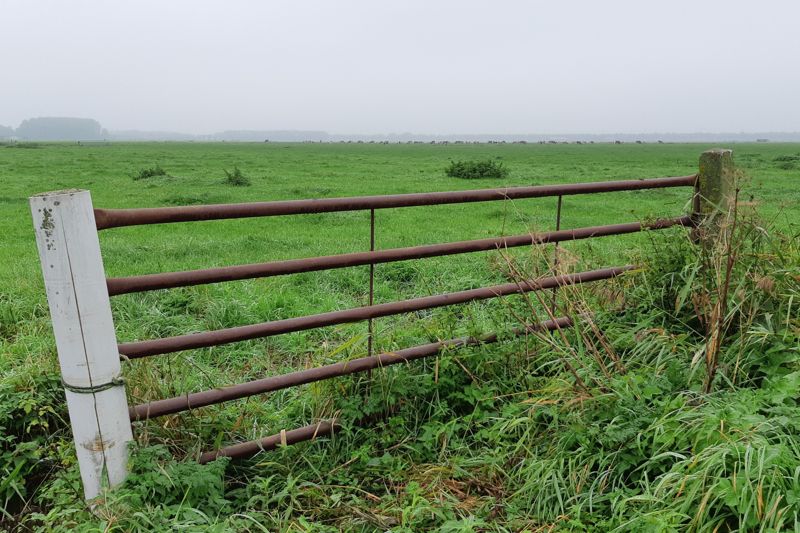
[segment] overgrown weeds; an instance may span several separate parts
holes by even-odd
[[[226,177],[224,181],[225,184],[233,186],[250,186],[251,182],[250,178],[245,175],[238,166],[234,166],[233,171],[224,170]]]
[[[776,164],[777,167],[783,170],[795,170],[800,169],[800,154],[795,155],[782,155],[774,158],[773,160]]]
[[[445,168],[445,174],[450,177],[465,179],[500,179],[508,177],[510,171],[502,162],[495,159],[487,159],[485,160],[455,161],[451,161],[449,166]]]
[[[373,371],[372,377],[356,376],[312,384],[300,392],[279,391],[269,396],[153,421],[136,429],[145,445],[135,451],[130,482],[101,499],[93,514],[80,502],[78,476],[67,440],[62,443],[64,467],[33,495],[30,486],[16,502],[33,501],[38,514],[26,514],[25,525],[44,530],[92,529],[146,531],[172,528],[231,530],[548,531],[781,531],[800,524],[800,311],[800,252],[797,236],[777,233],[743,202],[718,226],[719,236],[702,249],[682,227],[648,234],[651,243],[630,259],[640,268],[610,281],[561,288],[504,299],[492,317],[500,329],[568,315],[575,327],[549,332],[533,331],[519,340],[502,333],[504,342],[444,353],[437,357]],[[343,429],[333,437],[263,453],[248,461],[195,464],[196,451],[332,417],[341,421]],[[525,254],[498,253],[497,267],[518,283],[586,268],[589,259],[560,250],[554,262],[552,250],[538,247]],[[258,319],[236,305],[209,304],[198,291],[158,297],[156,328],[172,328],[167,315],[185,313],[226,326]],[[422,326],[431,339],[481,333],[468,318],[482,309],[476,304]],[[334,342],[332,335],[320,342],[322,354],[307,352],[298,357],[310,365],[331,359],[362,355],[363,337]],[[166,390],[169,368],[152,364],[140,372]],[[10,392],[9,412],[20,414],[22,397]],[[64,427],[58,418],[44,412],[50,427]],[[417,279],[404,270],[400,281]],[[25,435],[23,425],[9,433]],[[370,419],[368,428],[353,422]]]
[[[57,435],[67,427],[65,407],[60,399],[60,381],[50,373],[32,374],[28,372],[18,372],[7,376],[0,384],[0,514],[0,525],[9,521],[13,522],[16,514],[24,515],[26,509],[34,499],[42,483],[52,481],[49,477],[52,470],[60,466],[62,459],[62,443],[52,436]]]
[[[164,177],[168,176],[167,172],[158,164],[152,167],[142,168],[135,174],[132,177],[135,181],[153,178],[156,177]]]

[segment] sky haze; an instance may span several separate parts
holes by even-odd
[[[42,116],[94,117],[106,128],[178,131],[199,134],[229,129],[306,129],[353,133],[579,133],[800,131],[800,30],[800,2],[787,0],[743,1],[537,1],[270,2],[242,1],[4,1],[0,5],[0,73],[0,123],[16,127],[26,118]]]

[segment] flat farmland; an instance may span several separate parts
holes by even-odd
[[[0,231],[3,253],[0,263],[0,374],[10,410],[35,414],[18,433],[51,426],[39,444],[57,478],[74,489],[76,478],[63,406],[59,408],[58,368],[27,200],[32,194],[61,189],[90,189],[95,208],[152,207],[407,193],[694,175],[702,151],[719,146],[696,144],[458,144],[166,143],[34,143],[0,146]],[[504,500],[520,506],[531,490],[498,464],[493,471],[486,456],[466,451],[480,435],[462,427],[451,444],[438,431],[446,413],[465,413],[403,381],[400,370],[365,378],[354,377],[277,392],[135,425],[145,464],[169,461],[151,451],[163,448],[183,466],[201,451],[274,433],[351,411],[370,417],[420,395],[418,419],[389,420],[408,429],[410,444],[389,431],[386,441],[373,441],[353,430],[337,441],[302,445],[215,473],[227,503],[205,508],[200,496],[190,504],[206,513],[250,513],[269,528],[288,528],[319,512],[328,527],[370,530],[405,525],[414,530],[474,515],[480,528]],[[364,251],[369,249],[369,211],[359,211],[117,228],[100,232],[105,269],[109,276],[135,275]],[[367,305],[369,267],[357,267],[113,297],[112,306],[120,342],[217,329]],[[366,354],[366,323],[355,323],[123,363],[131,405],[362,356]],[[556,198],[376,210],[376,249],[402,247],[553,230],[556,222]],[[800,233],[800,144],[729,144],[741,176],[741,200],[791,241]],[[510,280],[505,257],[493,251],[375,266],[375,303],[462,290]],[[440,339],[506,329],[527,307],[520,297],[376,319],[375,350],[390,351]],[[680,216],[690,211],[690,187],[563,197],[561,229]],[[685,230],[676,227],[654,235],[650,232],[565,243],[559,256],[569,269],[580,270],[648,261],[648,250],[685,241]],[[412,375],[429,388],[457,372],[470,377],[499,374],[498,383],[514,383],[514,358],[538,349],[516,342],[467,350],[463,362],[456,357],[415,364]],[[464,180],[444,175],[450,161],[496,159],[510,170],[507,178]],[[4,486],[8,516],[27,516],[22,502],[35,502],[50,485],[20,482]],[[549,246],[511,250],[508,257],[534,276],[543,273],[555,250]],[[527,515],[519,509],[510,530],[554,522],[569,506],[541,498],[542,508]],[[285,500],[269,482],[264,467],[309,484]],[[447,515],[428,523],[422,517],[446,491],[455,501]],[[165,520],[183,520],[191,526],[219,524],[236,529],[244,525],[212,517],[206,521],[162,512]],[[225,176],[238,167],[251,185],[231,186]],[[496,385],[483,392],[493,399],[521,392]],[[422,509],[419,519],[402,514],[413,499]],[[493,488],[469,484],[485,476],[499,476]],[[165,174],[137,179],[142,170],[159,167]],[[492,410],[474,398],[459,399],[477,409]],[[348,464],[355,464],[365,476],[348,478]],[[447,474],[423,470],[440,460]],[[326,461],[341,477],[320,475]],[[45,507],[64,510],[51,494]],[[463,386],[460,377],[441,392]],[[147,528],[125,520],[122,528]],[[505,361],[504,370],[493,368],[491,361]],[[340,494],[334,502],[318,491]],[[349,498],[349,514],[338,508]],[[57,518],[68,529],[70,516]],[[551,372],[547,362],[535,368]]]
[[[17,290],[41,292],[26,197],[43,191],[73,188],[90,189],[96,208],[147,207],[421,192],[676,176],[696,173],[698,155],[709,146],[699,144],[435,145],[220,143],[36,144],[23,148],[0,147],[0,178],[2,184],[0,229],[5,252],[0,276]],[[369,244],[369,215],[366,211],[128,228],[103,232],[102,245],[108,275],[114,276],[366,250]],[[548,230],[555,226],[555,198],[381,210],[376,215],[377,248],[386,248]],[[761,213],[782,228],[795,231],[800,212],[800,145],[788,144],[732,144],[736,164],[747,176],[741,195],[758,203]],[[680,215],[688,210],[688,188],[565,197],[562,229]],[[507,179],[462,180],[448,177],[442,172],[450,160],[498,159],[512,171]],[[641,235],[598,240],[591,246],[599,261],[607,254],[629,251]],[[226,186],[224,171],[239,167],[252,183],[250,187]],[[168,175],[139,180],[132,179],[140,170],[160,165]],[[462,259],[442,261],[442,268],[461,268]],[[440,264],[439,259],[420,262],[421,269]],[[468,263],[485,261],[474,253]],[[593,261],[590,253],[582,259]]]

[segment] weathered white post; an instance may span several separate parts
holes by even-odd
[[[46,193],[31,197],[30,202],[39,253],[74,440],[86,499],[95,498],[106,481],[111,487],[123,482],[127,474],[128,444],[132,439],[125,389],[122,379],[116,338],[90,193],[81,189]]]

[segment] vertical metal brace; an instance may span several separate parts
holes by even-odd
[[[561,225],[562,195],[557,196],[557,204],[556,223],[555,230],[559,232]],[[559,242],[556,242],[554,248],[553,275],[558,275],[559,253],[558,255],[559,247]],[[555,314],[556,311],[558,287],[553,287],[552,292],[551,313]]]
[[[374,282],[375,262],[370,263],[369,278],[369,300],[368,305],[372,306],[374,303]],[[375,251],[375,209],[370,209],[370,251]],[[368,321],[368,355],[373,356],[373,347],[374,325],[373,319],[371,317]],[[368,375],[371,379],[371,370]]]

